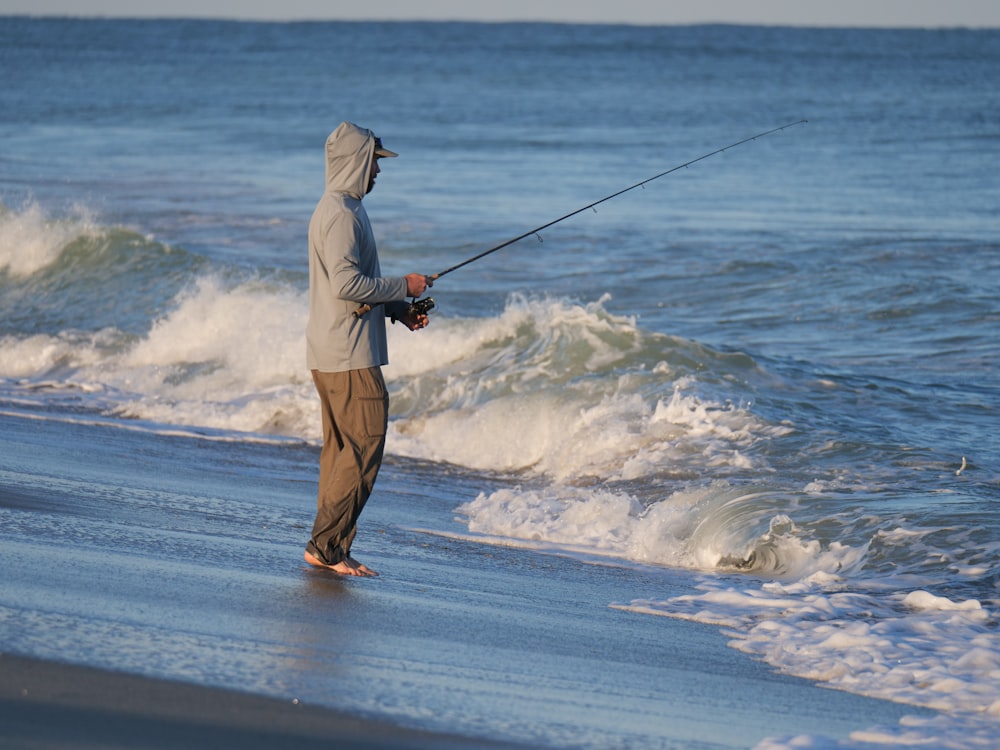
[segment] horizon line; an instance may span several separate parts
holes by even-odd
[[[967,23],[939,24],[925,24],[822,22],[759,20],[705,20],[659,21],[529,18],[407,17],[338,17],[299,16],[291,17],[243,16],[219,14],[194,15],[189,13],[174,14],[159,12],[144,14],[122,13],[0,12],[0,19],[12,18],[69,20],[178,21],[199,21],[290,24],[299,23],[460,23],[489,25],[516,24],[604,26],[668,27],[719,26],[875,30],[1000,30],[1000,25],[975,25]]]

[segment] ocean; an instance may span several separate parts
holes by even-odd
[[[261,563],[270,574],[299,559],[313,511],[319,412],[305,360],[308,219],[323,188],[323,142],[343,119],[371,128],[395,151],[366,202],[386,274],[435,273],[663,171],[698,160],[443,276],[430,292],[437,304],[426,332],[390,326],[388,457],[371,506],[406,501],[389,531],[412,547],[459,545],[480,555],[526,554],[544,590],[548,560],[575,560],[594,575],[618,579],[587,610],[665,630],[679,619],[724,637],[739,659],[837,691],[903,704],[907,716],[877,730],[863,724],[835,739],[807,730],[762,739],[758,746],[864,748],[893,744],[983,749],[1000,744],[1000,430],[1000,178],[1000,31],[430,23],[267,23],[3,18],[0,31],[0,414],[12,436],[42,423],[65,435],[85,428],[140,458],[149,439],[162,439],[179,483],[210,475],[198,445],[251,480],[273,464],[302,470],[289,501],[256,528],[251,550],[269,542],[260,525],[283,528]],[[0,644],[13,652],[209,682],[232,681],[222,666],[177,670],[112,612],[87,615],[90,629],[22,586],[10,585],[0,600]],[[454,697],[447,710],[414,694],[386,702],[374,687],[353,708],[396,720],[554,747],[614,747],[612,722],[593,735],[548,730],[553,717],[535,716],[516,727]],[[0,460],[0,547],[12,552],[60,531],[17,498],[59,480],[25,469],[32,456],[10,449]],[[244,506],[214,509],[210,527],[189,532],[239,539],[238,527],[271,501],[249,487]],[[95,514],[135,518],[150,500],[124,494]],[[620,746],[656,747],[661,729],[652,721]],[[106,543],[85,535],[83,551]]]

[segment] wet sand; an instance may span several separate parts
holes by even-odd
[[[770,736],[820,733],[834,738],[918,712],[911,708],[837,692],[781,675],[726,646],[726,636],[710,626],[612,609],[611,603],[691,589],[696,578],[682,571],[617,566],[427,533],[420,528],[462,531],[452,516],[460,498],[472,499],[483,480],[414,462],[392,461],[384,469],[355,547],[358,558],[382,573],[378,579],[346,579],[304,564],[302,550],[313,514],[316,449],[302,444],[259,445],[151,434],[96,424],[72,424],[0,414],[0,653],[0,746],[16,748],[163,747],[284,747],[303,741],[331,741],[342,747],[489,747],[500,741],[535,747],[747,748]]]
[[[271,750],[320,743],[340,748],[372,750],[380,749],[421,750],[435,748],[502,748],[515,746],[404,729],[318,707],[235,692],[2,654],[0,658],[0,743],[7,750],[75,750],[116,747],[140,750],[159,748],[240,748],[244,750]]]

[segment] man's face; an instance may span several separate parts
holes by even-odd
[[[371,192],[374,187],[377,175],[380,173],[379,160],[379,156],[373,156],[369,179],[369,183],[367,187],[366,194]]]

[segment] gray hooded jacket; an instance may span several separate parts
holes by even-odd
[[[371,131],[345,121],[326,140],[326,188],[314,211],[309,226],[310,313],[307,329],[307,365],[312,371],[339,372],[388,364],[385,318],[388,313],[400,314],[405,307],[407,286],[405,278],[382,278],[373,232],[362,201],[368,186],[376,138]],[[362,304],[371,305],[372,310],[360,318],[353,313]]]

